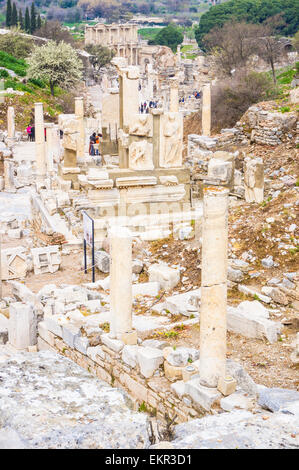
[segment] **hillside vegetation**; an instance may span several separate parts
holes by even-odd
[[[222,27],[226,22],[234,20],[239,21],[244,21],[257,24],[263,22],[267,19],[281,13],[283,17],[284,23],[277,28],[277,33],[288,36],[293,36],[299,30],[299,0],[229,0],[228,2],[222,3],[214,6],[207,12],[202,15],[198,26],[195,30],[195,36],[200,47],[203,46],[202,38],[212,29],[216,27]]]

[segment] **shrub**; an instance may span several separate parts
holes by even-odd
[[[1,78],[5,78],[9,77],[9,72],[8,74],[7,70],[3,69],[0,69],[0,76]]]
[[[277,95],[277,91],[268,75],[252,72],[248,73],[243,71],[238,74],[233,78],[220,81],[212,89],[212,125],[214,130],[219,130],[226,127],[233,127],[236,123],[252,104],[269,99],[273,99]]]

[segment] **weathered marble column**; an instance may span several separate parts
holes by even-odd
[[[171,112],[175,112],[175,113],[179,112],[179,103],[178,84],[178,80],[175,78],[171,78],[169,79],[170,87],[170,98],[169,111]]]
[[[181,63],[181,45],[178,45],[177,48],[177,65],[180,65]]]
[[[127,344],[136,344],[137,340],[136,332],[132,330],[132,236],[128,228],[116,226],[111,228],[110,233],[110,255],[111,259],[110,264],[110,305],[111,321],[110,328],[111,336],[115,338],[120,339]]]
[[[9,106],[7,112],[7,137],[10,139],[14,139],[15,135],[15,115],[14,108],[11,106]]]
[[[5,191],[13,191],[15,190],[14,179],[13,165],[13,161],[11,160],[4,159],[4,185]]]
[[[76,97],[75,100],[75,115],[78,122],[78,128],[79,136],[77,144],[77,157],[84,157],[85,132],[84,125],[84,104],[83,97]]]
[[[36,155],[37,177],[39,179],[43,179],[46,175],[46,160],[45,141],[44,126],[43,107],[43,103],[35,103],[35,141]]]
[[[46,147],[47,153],[46,151],[47,157],[47,173],[51,175],[52,173],[53,175],[54,168],[53,164],[54,160],[54,153],[55,139],[54,134],[56,131],[54,128],[54,124],[52,123],[47,125],[47,138]]]
[[[225,188],[217,188],[212,187],[204,189],[203,210],[202,245],[201,299],[200,320],[200,383],[205,386],[212,387],[217,387],[219,377],[225,377],[226,357],[226,342],[227,276],[228,212],[228,190]]]
[[[118,70],[119,76],[119,105],[120,117],[119,115],[120,128],[127,132],[128,132],[128,128],[132,121],[132,119],[139,111],[139,92],[138,88],[139,82],[139,68],[135,66],[126,66],[126,60],[116,57],[112,60],[112,64],[116,66]]]
[[[207,84],[203,86],[202,93],[202,134],[205,136],[210,136],[211,132],[211,88],[210,84]]]

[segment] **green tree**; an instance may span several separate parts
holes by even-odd
[[[87,44],[85,47],[85,49],[88,53],[92,55],[92,56],[91,60],[92,64],[97,71],[102,67],[109,63],[115,54],[113,50],[112,52],[109,48],[99,45]]]
[[[26,7],[25,14],[25,18],[24,29],[26,33],[30,33],[30,16],[28,7]]]
[[[35,32],[36,28],[36,17],[35,6],[34,1],[31,5],[31,10],[30,27],[30,33],[33,34]]]
[[[299,29],[294,36],[293,41],[293,46],[298,53],[299,51]]]
[[[177,48],[177,46],[183,42],[183,35],[179,28],[177,27],[173,24],[169,24],[167,27],[163,28],[160,30],[152,41],[149,41],[153,44],[164,45],[170,47],[174,53],[176,52]]]
[[[11,0],[7,0],[6,17],[6,26],[9,27],[11,26],[12,12]]]
[[[37,21],[37,29],[40,29],[42,24],[41,22],[41,18],[40,14],[38,14]]]
[[[28,78],[38,79],[48,83],[53,97],[54,95],[55,86],[59,86],[65,89],[71,89],[82,77],[82,71],[83,65],[76,52],[70,45],[62,41],[58,44],[53,41],[49,41],[46,45],[36,48],[29,58],[28,61],[29,66],[28,71]]]
[[[32,39],[20,34],[16,31],[12,30],[9,34],[1,35],[0,38],[0,50],[4,51],[18,59],[23,59],[29,56],[32,51],[34,47],[34,43]]]
[[[18,22],[19,28],[23,30],[24,28],[24,20],[21,8],[19,11],[18,20]]]
[[[17,4],[13,3],[11,19],[11,26],[17,26],[18,21],[18,17],[16,5]]]
[[[276,32],[284,35],[291,36],[295,34],[299,27],[299,0],[230,0],[229,1],[213,6],[205,13],[200,18],[199,26],[195,30],[195,36],[198,43],[199,47],[203,47],[202,39],[209,31],[217,26],[222,27],[228,21],[236,20],[237,22],[243,21],[250,23],[261,24],[268,18],[273,17],[279,13],[283,13],[284,20],[284,24],[279,26]]]

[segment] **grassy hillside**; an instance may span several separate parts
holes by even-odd
[[[0,50],[0,67],[5,67],[5,69],[0,69],[0,77],[2,77],[2,85],[5,90],[12,89],[23,93],[19,95],[7,92],[5,96],[5,102],[0,108],[0,129],[6,129],[6,114],[8,106],[14,106],[15,108],[17,130],[23,130],[33,118],[34,102],[42,102],[44,106],[45,117],[48,122],[54,122],[59,114],[63,112],[73,112],[74,98],[72,91],[67,92],[57,87],[55,89],[55,97],[51,96],[49,88],[41,81],[26,78],[26,71],[28,66],[25,60],[18,59]],[[7,70],[11,70],[18,75],[15,77],[11,77]]]

